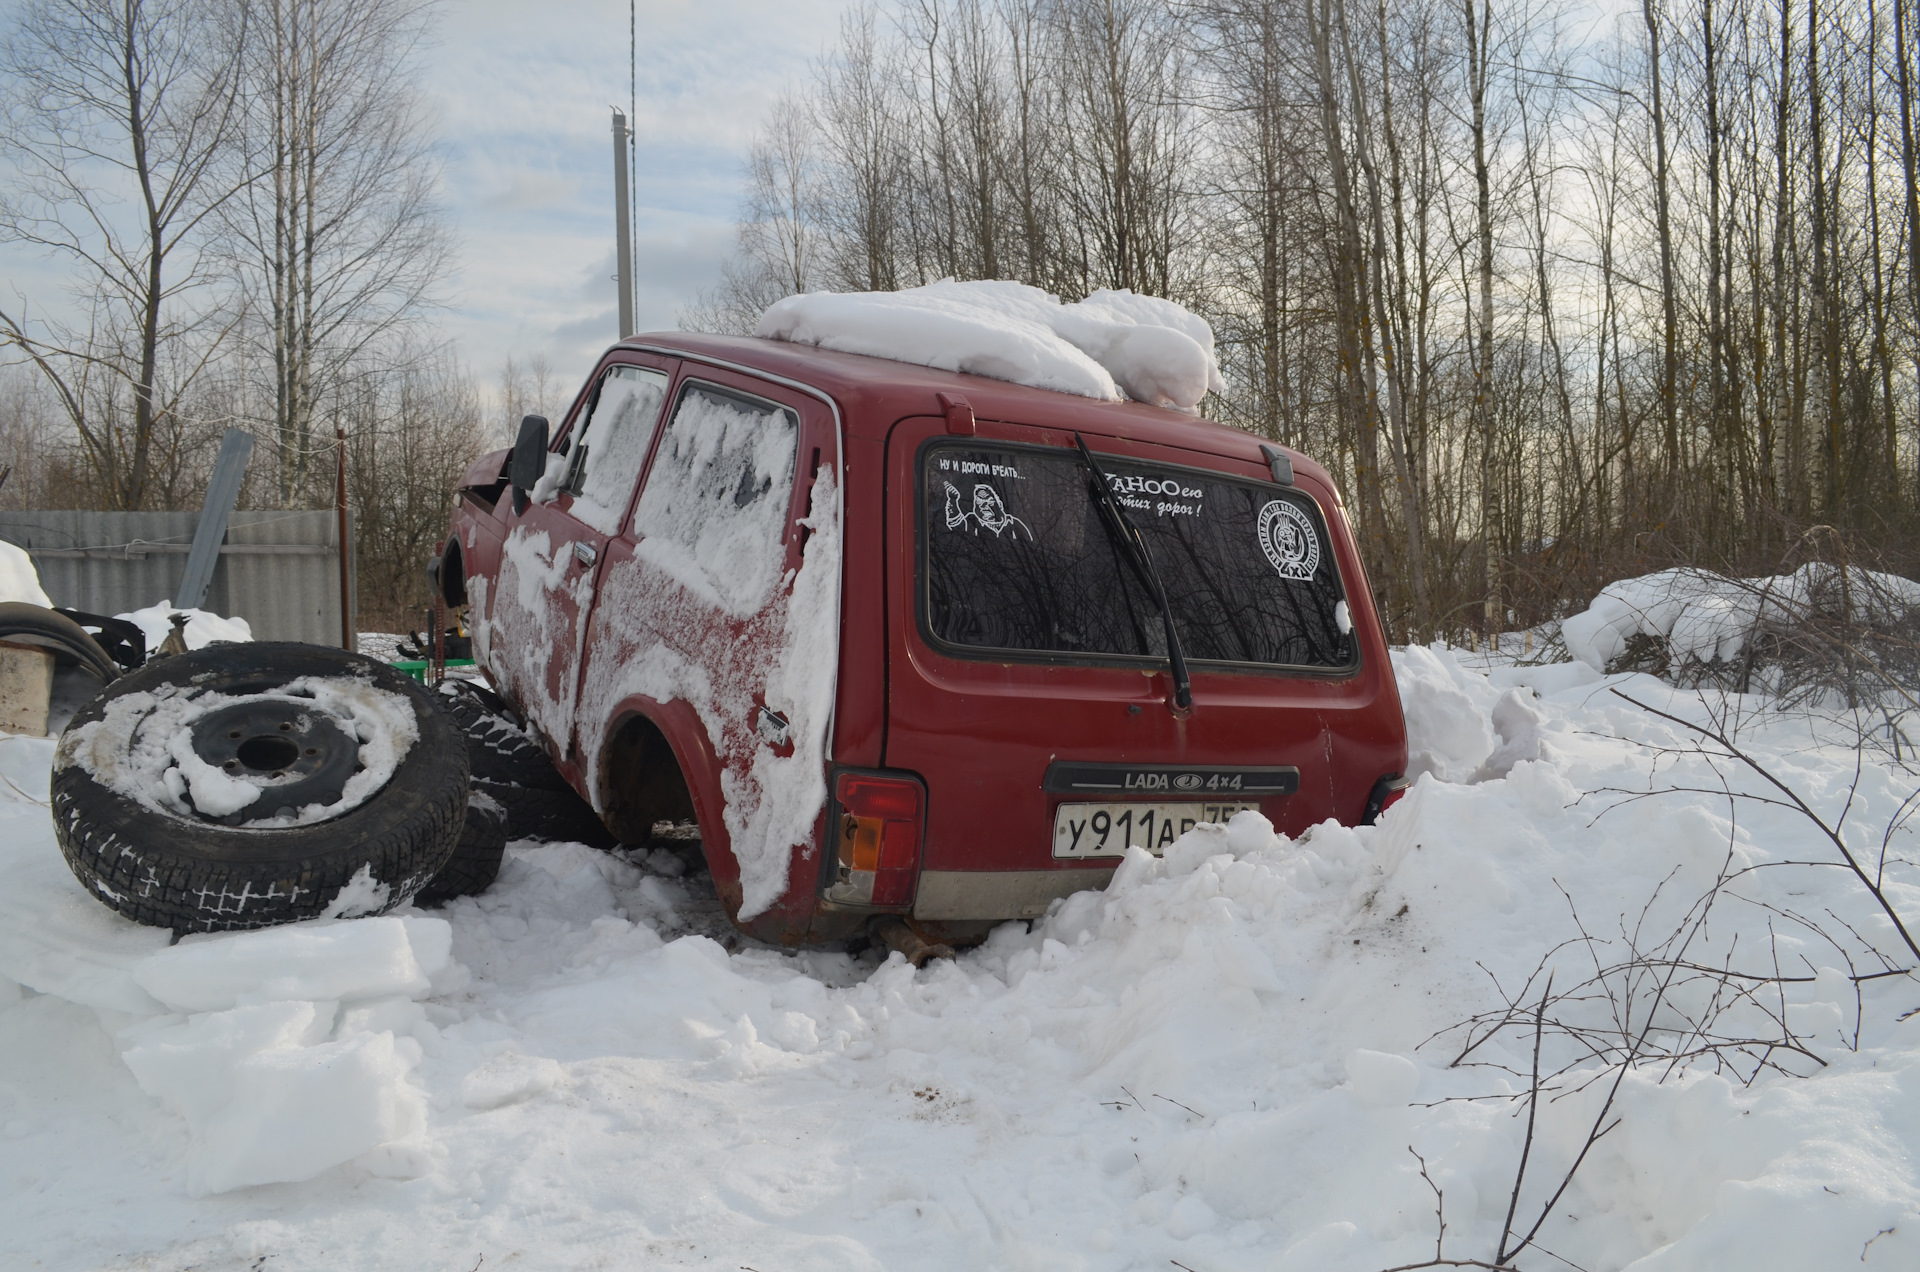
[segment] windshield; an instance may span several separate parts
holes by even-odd
[[[1139,575],[1087,496],[1087,468],[1076,452],[1063,448],[962,443],[932,444],[921,455],[921,532],[927,627],[935,639],[970,648],[1098,657],[1167,658],[1166,640],[1150,583]],[[1355,660],[1339,577],[1320,509],[1300,491],[1191,468],[1137,462],[1103,452],[1098,460],[1157,563],[1181,642],[1190,660],[1329,669],[1350,668]]]

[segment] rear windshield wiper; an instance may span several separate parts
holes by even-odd
[[[1081,436],[1075,433],[1076,444],[1091,473],[1091,495],[1109,529],[1123,546],[1136,569],[1147,582],[1162,615],[1173,686],[1173,704],[1177,711],[1185,712],[1193,708],[1190,680],[1165,589],[1145,540],[1120,503],[1107,477]]]

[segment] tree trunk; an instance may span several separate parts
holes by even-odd
[[[1489,163],[1486,142],[1487,41],[1490,34],[1489,0],[1480,0],[1481,6],[1476,12],[1476,0],[1463,0],[1467,42],[1467,73],[1471,108],[1478,253],[1478,290],[1477,337],[1470,341],[1474,360],[1474,388],[1472,432],[1480,446],[1480,533],[1485,592],[1483,615],[1488,634],[1496,634],[1503,625],[1499,544],[1496,539],[1501,518],[1500,494],[1493,465],[1494,444],[1490,396],[1493,361],[1492,306],[1493,244]]]
[[[1657,238],[1660,252],[1663,356],[1660,386],[1666,473],[1669,485],[1666,495],[1671,500],[1681,458],[1677,414],[1677,324],[1673,269],[1673,250],[1670,215],[1669,169],[1663,96],[1663,77],[1660,28],[1654,0],[1642,0],[1643,19],[1648,33],[1651,92],[1651,115],[1655,152],[1654,188]]]

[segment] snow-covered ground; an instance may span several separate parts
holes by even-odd
[[[574,845],[516,845],[495,889],[437,912],[193,940],[174,948],[86,899],[61,863],[42,804],[51,742],[1,740],[0,1266],[54,1269],[632,1268],[1372,1270],[1433,1257],[1438,1222],[1416,1151],[1445,1198],[1446,1256],[1491,1260],[1505,1216],[1528,1117],[1524,1092],[1533,1031],[1502,1031],[1459,1068],[1460,1021],[1501,1006],[1555,948],[1556,993],[1622,956],[1628,929],[1647,947],[1678,927],[1725,867],[1836,859],[1798,812],[1665,788],[1721,788],[1702,760],[1661,752],[1686,734],[1607,690],[1701,720],[1703,703],[1644,677],[1604,678],[1584,665],[1483,669],[1456,652],[1415,648],[1396,655],[1421,780],[1377,829],[1320,828],[1289,842],[1249,819],[1124,866],[1109,892],[1072,897],[1041,923],[1004,925],[985,946],[920,971],[869,952],[793,954],[744,944],[723,930],[708,886],[664,852],[630,862]],[[1749,1043],[1730,1069],[1643,1067],[1621,1081],[1610,1119],[1537,1241],[1581,1269],[1784,1269],[1920,1267],[1920,1018],[1920,983],[1900,975],[1852,982],[1905,950],[1852,875],[1822,865],[1783,865],[1742,874],[1683,952],[1685,962],[1787,979],[1729,1007],[1718,1028]],[[1856,773],[1847,729],[1759,712],[1740,740],[1820,811],[1835,810]],[[1579,1150],[1613,1078],[1589,1065],[1542,1102],[1516,1222],[1526,1229]],[[1871,852],[1914,779],[1869,755],[1848,824]],[[1674,989],[1647,1049],[1670,1047],[1708,1002],[1697,977]],[[1549,1014],[1602,1040],[1610,1004],[1589,994]],[[1920,916],[1911,868],[1894,865],[1891,899]],[[1768,1047],[1780,1016],[1818,1058]],[[1741,1080],[1757,1055],[1808,1075]],[[1546,1068],[1572,1060],[1564,1035],[1547,1035]],[[1535,1247],[1519,1267],[1568,1266]]]

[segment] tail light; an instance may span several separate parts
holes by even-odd
[[[834,878],[826,894],[830,901],[879,907],[904,908],[912,903],[919,868],[923,821],[924,793],[921,783],[912,777],[845,772],[838,775],[835,786],[838,820]]]
[[[1411,784],[1409,779],[1399,774],[1390,774],[1380,778],[1372,788],[1360,825],[1373,825],[1384,811],[1399,801]]]

